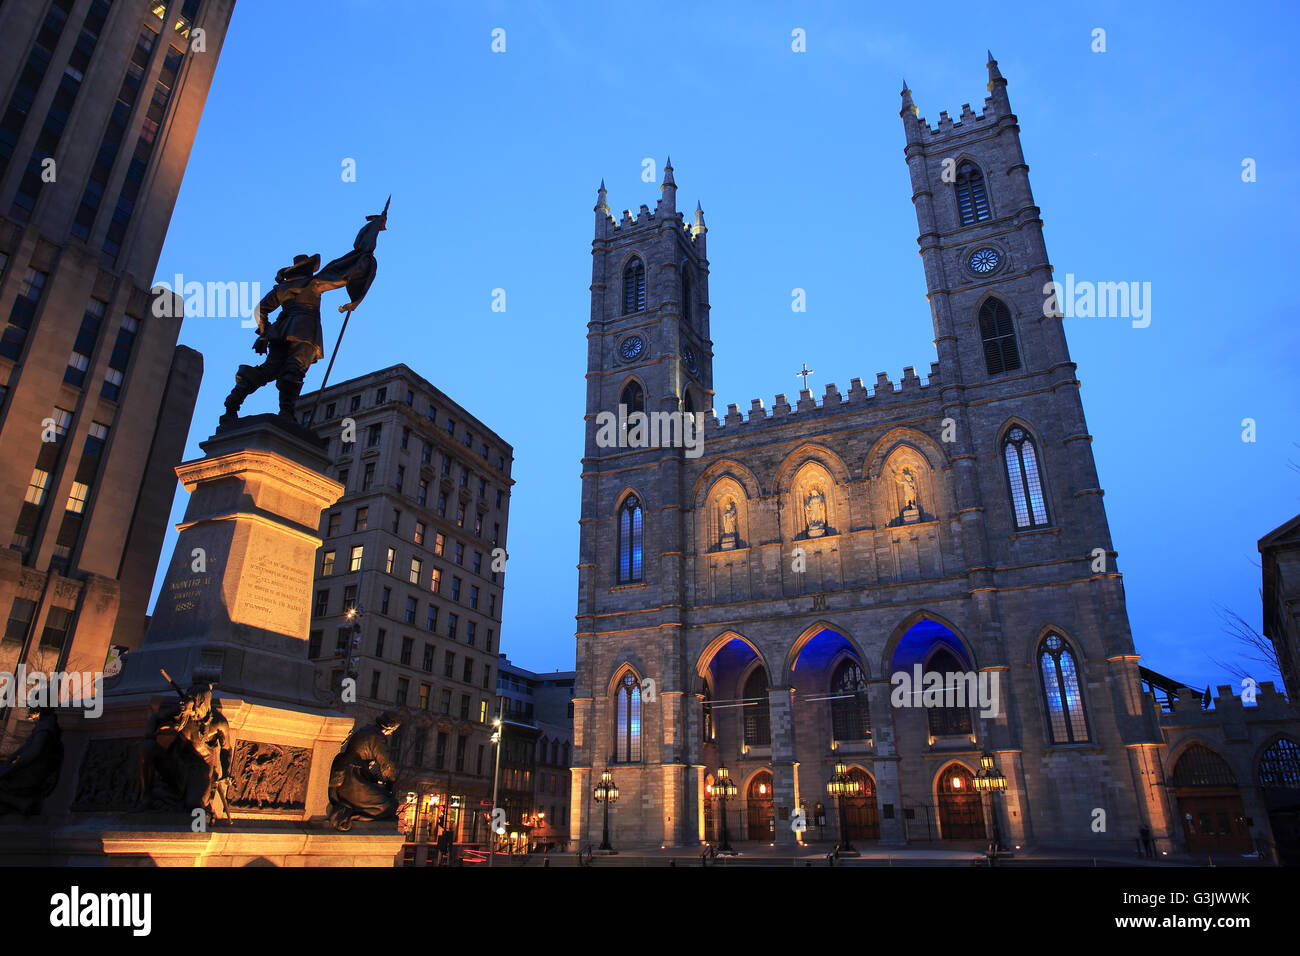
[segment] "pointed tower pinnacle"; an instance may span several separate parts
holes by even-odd
[[[694,215],[694,223],[692,227],[691,232],[693,238],[699,237],[707,233],[702,206],[697,199],[697,206]]]
[[[986,88],[991,95],[995,105],[1002,113],[1010,113],[1010,108],[1006,93],[1007,82],[1000,73],[997,62],[993,57],[990,50],[987,66],[989,80]]]
[[[594,207],[596,236],[601,237],[604,233],[607,225],[611,218],[607,201],[607,191],[603,177],[598,189],[597,202]]]
[[[669,156],[664,167],[664,175],[662,185],[660,186],[661,196],[656,208],[656,217],[662,213],[672,217],[676,214],[675,197],[677,189],[673,175],[673,168],[671,164],[671,157]]]

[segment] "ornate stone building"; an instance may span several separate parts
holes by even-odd
[[[982,753],[991,752],[1009,787],[995,802],[1004,842],[1131,849],[1144,826],[1167,848],[1173,823],[1162,788],[1162,733],[1150,695],[1144,693],[1076,375],[1060,318],[1046,307],[1052,272],[1004,79],[991,58],[985,108],[931,125],[919,117],[905,88],[900,112],[937,356],[925,382],[908,367],[897,384],[881,373],[871,390],[854,378],[846,394],[829,384],[820,403],[810,392],[714,416],[707,231],[700,207],[689,224],[677,210],[672,165],[667,165],[657,208],[611,218],[602,183],[595,212],[581,516],[571,836],[581,845],[599,839],[601,819],[591,788],[608,767],[622,794],[611,815],[620,844],[689,845],[718,836],[713,780],[724,765],[740,790],[729,806],[731,837],[792,845],[791,809],[824,803],[831,835],[837,820],[824,786],[840,759],[866,787],[846,808],[854,840],[985,839],[987,814],[971,784]],[[995,709],[891,698],[891,674],[923,672],[972,675],[997,689]],[[624,412],[702,412],[704,451],[642,440],[631,418],[612,444],[598,427],[598,415]]]

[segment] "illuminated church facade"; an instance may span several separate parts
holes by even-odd
[[[929,126],[903,90],[901,117],[937,355],[925,382],[908,367],[897,384],[881,373],[870,390],[855,378],[845,394],[830,384],[820,402],[804,389],[796,401],[713,414],[707,228],[698,205],[690,222],[677,209],[672,166],[666,166],[657,208],[612,218],[602,182],[595,211],[581,513],[570,835],[576,847],[600,841],[603,809],[590,796],[607,769],[620,791],[610,824],[620,846],[687,846],[718,842],[722,822],[714,785],[723,766],[739,791],[727,804],[730,839],[794,845],[793,810],[805,809],[809,838],[839,834],[836,808],[825,787],[840,762],[863,787],[845,806],[851,838],[881,845],[991,838],[994,812],[1004,842],[1131,848],[1144,827],[1165,846],[1175,823],[1165,792],[1160,718],[1144,690],[1077,381],[1061,319],[1043,307],[1052,272],[1004,79],[991,57],[985,108]],[[597,417],[622,405],[629,411],[698,413],[704,449],[615,446],[598,439]],[[971,674],[998,688],[996,715],[973,706],[895,706],[890,676],[921,671]],[[986,752],[1009,784],[1004,795],[982,802],[973,781]]]

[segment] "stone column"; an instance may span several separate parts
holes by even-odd
[[[899,760],[896,749],[893,709],[890,699],[891,686],[887,674],[882,679],[870,681],[868,685],[868,697],[871,716],[874,754],[873,769],[876,782],[881,845],[901,845],[906,843],[902,818],[901,793],[899,782]],[[885,817],[886,804],[893,806],[893,818]]]
[[[781,687],[769,689],[769,706],[771,737],[771,761],[773,776],[773,802],[775,841],[777,847],[793,847],[798,844],[795,835],[788,825],[788,811],[798,806],[798,765],[795,759],[793,715],[792,710],[792,688]],[[782,820],[782,807],[787,810],[786,818]]]

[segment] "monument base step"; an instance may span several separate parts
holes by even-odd
[[[196,833],[174,825],[155,825],[143,822],[140,815],[93,818],[55,826],[17,817],[0,817],[0,866],[111,866],[224,867],[259,866],[306,867],[393,867],[399,864],[404,838],[393,821],[355,823],[349,832],[339,834],[323,822],[237,822],[230,826],[218,822],[210,831]]]

